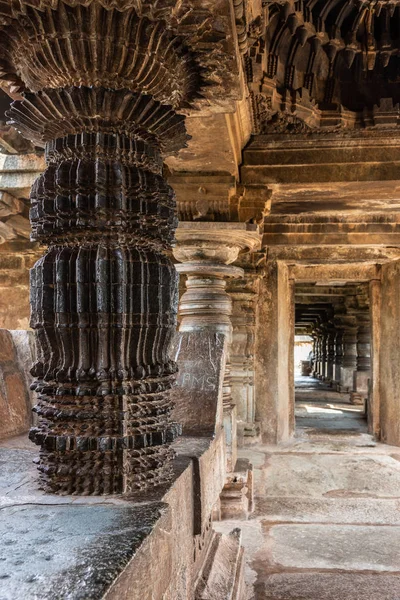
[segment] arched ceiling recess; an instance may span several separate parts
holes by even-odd
[[[253,108],[255,133],[274,131],[305,131],[316,128],[354,128],[398,125],[400,96],[400,0],[284,0],[272,2],[264,0],[264,33],[249,49],[245,57],[246,70]]]

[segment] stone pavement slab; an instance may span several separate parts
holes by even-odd
[[[338,569],[346,571],[371,571],[400,573],[400,527],[349,525],[292,524],[265,527],[266,543],[256,555],[256,561],[263,561],[265,569],[271,567],[305,569]]]
[[[252,596],[252,600],[387,600],[400,600],[400,576],[367,574],[325,573],[277,573],[258,580],[255,586],[255,595]]]
[[[270,522],[274,523],[281,522],[322,523],[373,524],[382,525],[400,525],[400,499],[357,498],[342,498],[338,497],[320,498],[289,497],[257,498],[256,508],[250,519],[261,518],[263,522]]]
[[[326,495],[349,496],[388,497],[400,498],[400,462],[393,457],[384,455],[360,455],[300,454],[272,454],[268,460],[268,469],[265,481],[265,490],[257,489],[257,494],[261,496],[288,497],[292,496],[305,497],[318,497]]]

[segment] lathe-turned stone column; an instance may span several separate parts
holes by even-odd
[[[343,325],[343,355],[340,378],[339,392],[348,392],[353,390],[353,384],[354,372],[357,367],[357,327],[356,316],[352,314],[341,316],[341,321]]]
[[[353,392],[351,395],[351,401],[356,404],[358,403],[362,404],[368,396],[369,387],[369,383],[371,376],[371,328],[369,310],[367,309],[361,312],[357,312],[357,367],[354,373]]]
[[[314,342],[314,357],[313,370],[312,374],[314,378],[317,378],[319,373],[320,353],[320,337],[319,333],[316,329],[313,334]]]
[[[333,384],[335,388],[340,384],[340,377],[343,358],[343,330],[341,326],[339,321],[335,318],[335,328],[334,353]]]
[[[27,91],[23,101],[13,103],[9,116],[14,126],[37,145],[45,146],[47,167],[33,187],[31,198],[32,238],[48,248],[32,270],[31,286],[32,326],[36,335],[39,357],[32,371],[36,379],[38,426],[32,429],[29,437],[41,447],[39,468],[45,489],[63,494],[94,494],[131,492],[164,483],[172,474],[170,445],[178,430],[171,420],[170,389],[174,383],[176,366],[169,356],[169,344],[175,330],[177,303],[177,275],[167,255],[173,241],[176,224],[174,192],[163,177],[163,158],[176,153],[187,141],[183,117],[176,113],[199,102],[201,59],[187,43],[190,30],[180,36],[178,14],[174,31],[154,15],[169,17],[167,10],[150,11],[147,3],[127,2],[96,2],[30,2],[23,0],[0,7],[0,71],[20,90]]]
[[[326,340],[326,357],[325,374],[325,378],[328,383],[332,383],[334,376],[334,370],[335,348],[335,342],[336,332],[334,328],[333,323],[329,323],[328,328]]]
[[[176,266],[178,272],[187,276],[186,291],[182,296],[179,304],[180,324],[179,331],[186,332],[207,330],[212,332],[224,334],[229,339],[225,360],[225,375],[222,392],[223,408],[223,422],[225,434],[228,472],[233,472],[237,460],[236,417],[236,406],[232,400],[231,387],[230,345],[232,340],[232,300],[226,290],[227,279],[243,277],[244,270],[232,265],[241,251],[257,250],[261,242],[257,230],[246,231],[246,224],[200,223],[180,223],[177,233],[178,245],[173,249],[174,257],[181,263]]]
[[[255,422],[256,399],[255,394],[255,365],[254,361],[256,326],[256,308],[258,296],[260,274],[257,273],[257,262],[260,258],[257,253],[244,255],[235,265],[244,268],[244,277],[239,279],[233,279],[228,282],[227,289],[233,303],[231,319],[233,329],[230,354],[231,374],[231,389],[232,401],[236,406],[237,414],[238,446],[256,442],[259,430]],[[261,260],[265,259],[264,254]]]
[[[326,361],[327,351],[327,332],[326,327],[324,322],[317,327],[318,343],[318,360],[317,377],[322,380],[325,378]]]

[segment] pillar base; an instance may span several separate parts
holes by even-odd
[[[370,371],[356,371],[354,374],[354,385],[353,389],[364,398],[368,397],[369,386],[369,382],[371,378],[371,374]]]
[[[260,423],[253,423],[238,421],[237,424],[237,437],[238,447],[243,447],[252,446],[261,443],[261,427]]]
[[[360,405],[360,406],[364,405],[365,401],[365,399],[360,393],[356,392],[351,392],[350,396],[350,400],[351,404],[356,405]]]
[[[352,390],[353,389],[353,385],[354,367],[341,367],[339,391],[343,393],[344,392],[348,392]]]

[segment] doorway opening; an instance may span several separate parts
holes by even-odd
[[[295,417],[296,429],[319,434],[351,434],[368,432],[368,416],[371,412],[372,367],[371,346],[371,323],[368,282],[297,282],[295,286],[295,327],[294,350],[295,406]]]

